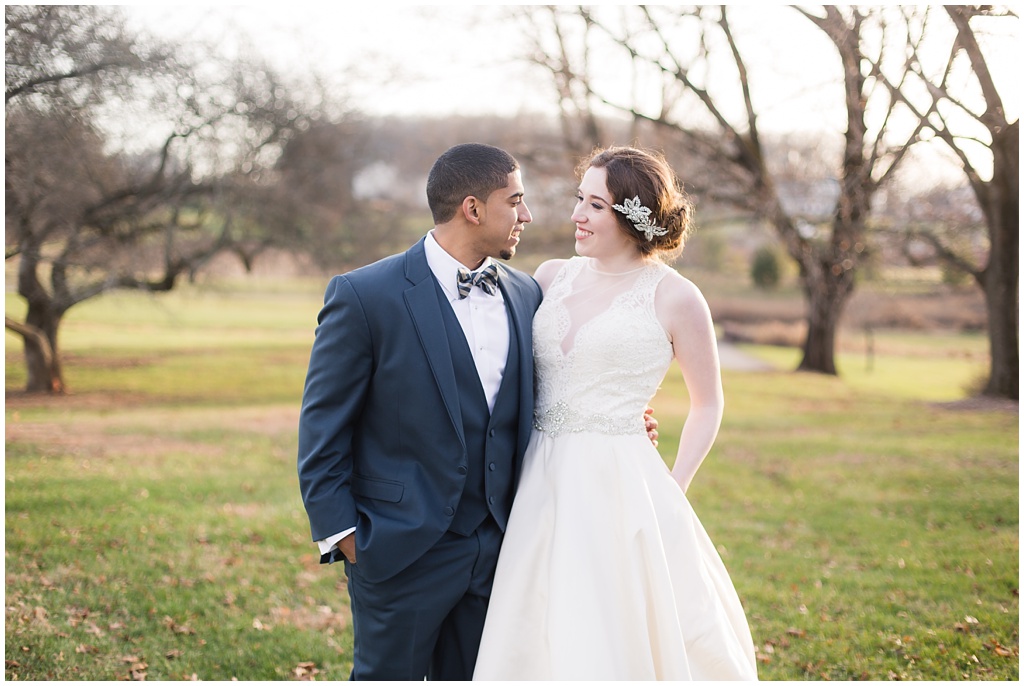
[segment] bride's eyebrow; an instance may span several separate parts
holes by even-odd
[[[591,194],[587,197],[590,199],[595,199],[600,201],[606,205],[610,205],[613,204],[601,196],[593,194]],[[582,189],[578,188],[577,191],[581,196],[584,195]]]

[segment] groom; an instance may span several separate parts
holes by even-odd
[[[447,150],[434,164],[427,180],[427,196],[435,227],[408,251],[332,279],[327,287],[309,363],[299,424],[298,471],[302,496],[323,562],[346,561],[355,643],[352,679],[399,680],[468,680],[472,676],[500,544],[511,507],[515,483],[531,432],[533,399],[532,319],[542,294],[533,278],[494,262],[511,258],[530,217],[518,162],[504,150],[481,144],[462,144]]]

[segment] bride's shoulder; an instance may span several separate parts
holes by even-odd
[[[565,259],[550,259],[540,264],[535,271],[534,278],[541,287],[545,293],[558,273],[569,260]]]
[[[673,312],[683,312],[704,311],[708,309],[706,299],[696,284],[671,267],[664,267],[665,274],[658,284],[656,295],[656,305],[661,309]]]

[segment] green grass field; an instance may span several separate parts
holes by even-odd
[[[117,293],[72,310],[62,337],[69,397],[37,399],[17,393],[24,381],[19,338],[6,336],[5,677],[10,680],[345,679],[352,650],[344,576],[339,566],[319,566],[297,490],[295,453],[297,410],[323,282],[244,281],[201,291],[188,288],[160,297]],[[1019,676],[1019,529],[1018,416],[1015,411],[963,409],[950,405],[984,369],[982,336],[919,336],[879,332],[872,370],[855,350],[844,349],[841,379],[791,373],[797,354],[789,349],[752,348],[748,351],[780,366],[780,372],[725,373],[726,418],[718,441],[688,495],[724,559],[747,610],[758,653],[760,677],[771,680],[1016,680]],[[673,455],[688,402],[677,372],[672,374],[653,403],[661,424],[661,454]],[[21,301],[8,294],[7,314],[20,316]]]

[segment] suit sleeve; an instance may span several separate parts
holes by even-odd
[[[357,514],[350,487],[353,469],[353,445],[356,427],[363,410],[373,367],[372,341],[363,308],[350,282],[343,276],[336,276],[326,290],[310,358],[300,413],[297,462],[300,490],[310,523],[312,540],[320,540],[356,526]]]

